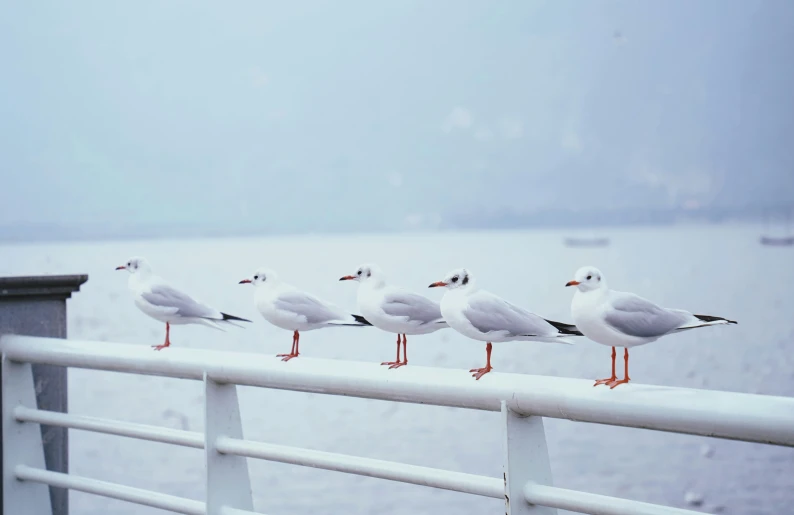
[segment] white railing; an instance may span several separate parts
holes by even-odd
[[[794,398],[628,384],[614,390],[593,388],[590,380],[493,373],[478,382],[460,371],[411,366],[396,374],[369,363],[332,361],[302,358],[287,365],[267,355],[178,349],[155,353],[143,346],[6,335],[0,338],[2,356],[3,496],[4,514],[51,515],[47,485],[82,491],[185,514],[238,515],[254,513],[247,458],[275,461],[428,486],[505,500],[508,514],[554,514],[559,509],[602,515],[693,514],[697,512],[553,487],[542,417],[708,436],[791,447],[794,443]],[[504,435],[504,478],[495,478],[373,459],[244,440],[235,385],[239,385],[501,412]],[[36,409],[31,363],[200,380],[205,384],[205,433],[200,433]],[[206,450],[206,503],[83,477],[45,470],[40,424],[104,433]]]

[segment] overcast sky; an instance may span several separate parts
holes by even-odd
[[[400,1],[216,2],[146,0],[138,2],[72,1],[5,2],[0,19],[0,222],[83,222],[251,224],[251,220],[301,230],[425,226],[461,213],[511,208],[530,211],[555,205],[592,207],[731,205],[780,202],[794,198],[794,2],[789,0],[527,1]]]

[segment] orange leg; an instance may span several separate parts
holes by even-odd
[[[392,362],[382,362],[381,365],[389,365],[389,368],[397,368],[402,365],[400,358],[400,350],[401,336],[402,335],[398,334],[397,339],[397,353],[396,360]]]
[[[612,370],[611,377],[609,378],[596,380],[593,386],[596,386],[602,384],[609,384],[617,380],[615,365],[616,361],[616,350],[613,345],[611,354],[612,360]]]
[[[282,357],[282,361],[288,361],[291,359],[299,356],[299,332],[295,329],[293,336],[293,342],[291,352],[288,354],[278,354],[277,357]]]
[[[166,331],[165,342],[161,345],[151,346],[157,351],[161,350],[170,346],[170,325],[167,321],[166,326]]]
[[[398,337],[398,362],[390,365],[388,369],[400,368],[398,367],[404,366],[408,364],[407,355],[407,339],[405,334],[402,334],[403,352],[403,360],[401,363],[399,360],[399,334]]]
[[[484,375],[492,370],[491,361],[492,343],[488,341],[486,347],[486,351],[487,359],[486,366],[482,368],[471,369],[469,372],[471,372],[473,377],[478,380]]]
[[[626,347],[624,350],[624,363],[625,361],[624,378],[621,380],[614,380],[607,385],[612,389],[616,387],[617,385],[622,384],[628,383],[630,381],[629,374],[629,357],[628,350]]]

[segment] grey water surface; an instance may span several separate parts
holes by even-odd
[[[546,317],[569,322],[570,289],[563,287],[580,265],[598,265],[613,288],[629,290],[663,304],[739,320],[738,326],[708,328],[677,335],[631,351],[631,376],[638,383],[794,396],[794,249],[764,247],[758,244],[759,227],[748,225],[686,225],[669,227],[604,229],[597,235],[611,237],[610,247],[568,249],[561,241],[575,232],[556,230],[276,237],[8,245],[0,247],[0,274],[90,273],[89,282],[69,302],[69,338],[152,345],[163,341],[164,328],[135,309],[126,286],[127,274],[113,269],[131,255],[145,255],[159,274],[220,310],[255,320],[252,326],[223,333],[204,327],[176,326],[170,336],[176,347],[273,354],[290,350],[291,334],[267,325],[253,308],[251,288],[236,284],[261,264],[277,270],[285,280],[355,311],[355,285],[337,281],[363,262],[378,262],[392,281],[438,299],[442,293],[425,288],[455,267],[466,266],[482,286]],[[545,421],[555,485],[719,514],[784,514],[794,505],[794,449],[554,420]],[[499,414],[242,387],[240,393],[245,434],[249,439],[502,477]],[[498,500],[308,468],[250,460],[256,510],[269,514],[503,514],[505,504]],[[198,431],[203,430],[203,386],[198,382],[70,369],[70,410],[76,413]],[[204,495],[203,452],[75,430],[69,435],[72,473],[197,499]],[[609,375],[609,349],[581,338],[576,346],[519,342],[494,345],[493,363],[497,371],[555,376],[594,378]],[[302,334],[301,353],[311,357],[378,362],[393,358],[394,337],[376,330],[339,328]],[[445,330],[408,339],[411,364],[466,370],[484,362],[484,345]],[[73,515],[159,515],[160,511],[72,491]]]

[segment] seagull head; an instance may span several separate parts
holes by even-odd
[[[146,274],[151,272],[151,267],[146,259],[142,257],[130,257],[124,265],[117,266],[114,270],[125,270],[132,274],[140,273],[141,274]]]
[[[239,284],[251,284],[256,287],[267,285],[268,287],[278,282],[278,277],[275,272],[266,268],[258,268],[254,273],[252,277],[239,281]]]
[[[579,291],[584,292],[606,288],[606,281],[601,271],[592,266],[586,266],[579,269],[574,275],[574,279],[566,283],[566,287],[571,286],[577,287]]]
[[[474,281],[472,276],[468,270],[464,268],[460,268],[449,272],[442,281],[435,282],[429,285],[430,288],[439,287],[445,287],[449,289],[454,289],[461,288],[465,289],[470,288],[473,286]]]
[[[375,264],[363,264],[359,266],[354,274],[341,277],[339,280],[344,281],[351,280],[361,282],[361,283],[368,282],[375,284],[384,282],[384,274],[381,268]]]

